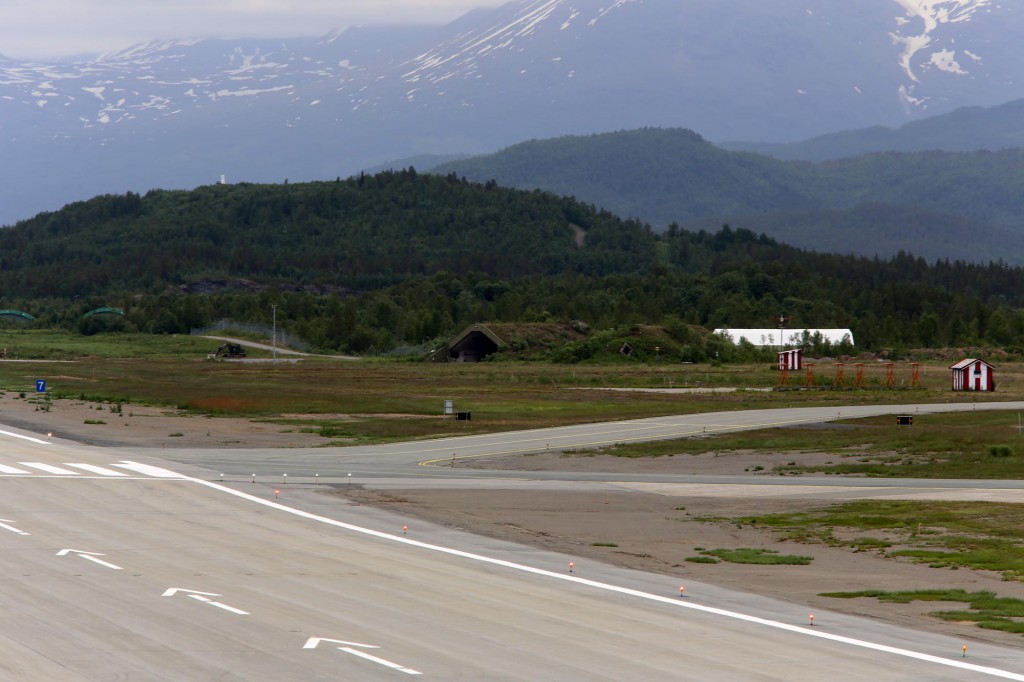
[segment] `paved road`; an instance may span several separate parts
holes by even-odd
[[[279,477],[286,473],[293,478],[345,479],[350,472],[355,478],[382,477],[509,478],[585,480],[685,481],[724,482],[734,477],[703,479],[683,476],[522,472],[452,469],[448,465],[455,459],[597,447],[620,443],[660,440],[726,432],[892,414],[919,414],[995,410],[1024,410],[1024,402],[988,403],[915,404],[891,406],[818,407],[717,412],[447,438],[394,444],[338,448],[217,450],[165,450],[160,455],[180,463],[194,465],[235,477],[256,473],[260,477]],[[133,456],[144,456],[153,450],[142,448],[119,448],[120,452]],[[768,477],[750,477],[750,483],[772,483]],[[791,484],[793,479],[780,479]]]
[[[437,679],[582,680],[833,680],[841,670],[843,680],[1024,680],[1024,651],[972,644],[966,658],[961,657],[961,641],[829,613],[818,613],[813,628],[801,606],[692,583],[682,599],[670,578],[577,561],[570,574],[567,557],[404,520],[387,512],[340,503],[311,485],[253,483],[242,476],[221,485],[199,453],[93,448],[35,438],[13,429],[0,433],[0,576],[0,677],[21,680],[384,680],[420,676]],[[450,473],[416,466],[424,451],[456,449],[457,456],[488,448],[538,448],[537,436],[521,433],[504,440],[452,441],[333,455],[368,474]],[[607,425],[577,432],[576,439],[657,436],[703,425],[644,419],[647,425]],[[324,451],[254,452],[262,464],[294,464]],[[736,413],[704,417],[715,428],[739,428],[758,419]],[[568,444],[573,430],[542,434]],[[204,455],[219,462],[224,453]]]
[[[218,336],[204,335],[200,338],[207,338],[216,341],[231,343],[235,343],[246,347],[259,349],[274,352],[278,355],[300,357],[309,357],[324,358],[351,361],[360,361],[362,358],[356,356],[338,355],[322,355],[304,352],[267,344],[237,338]]]

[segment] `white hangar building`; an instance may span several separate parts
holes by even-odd
[[[805,333],[812,337],[819,333],[824,341],[834,344],[838,344],[846,340],[852,345],[854,341],[851,329],[787,329],[771,328],[753,329],[723,328],[714,330],[714,333],[726,336],[734,343],[738,344],[743,338],[756,347],[774,347],[797,346],[802,345]]]

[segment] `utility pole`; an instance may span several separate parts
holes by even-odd
[[[272,363],[276,363],[276,309],[277,305],[272,303],[272,317],[273,321],[272,344]]]

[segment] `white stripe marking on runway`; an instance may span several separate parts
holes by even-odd
[[[66,466],[78,468],[90,472],[107,476],[123,477],[128,475],[127,474],[91,464],[83,463],[64,463]]]
[[[39,444],[50,445],[51,443],[47,441],[33,437],[11,432],[0,430],[0,435],[8,436],[25,440]]]
[[[167,478],[187,480],[191,480],[187,476],[162,468],[134,462],[124,461],[120,463],[112,464],[115,466],[158,478]]]
[[[29,467],[41,470],[52,474],[74,476],[79,475],[77,472],[44,463],[36,462],[18,462],[18,464]]]

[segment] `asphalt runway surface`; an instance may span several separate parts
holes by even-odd
[[[0,558],[5,583],[0,591],[0,679],[23,680],[380,680],[424,677],[442,680],[951,680],[1024,679],[1024,651],[973,643],[965,653],[956,639],[827,612],[810,615],[799,605],[700,584],[687,585],[684,596],[670,577],[627,570],[552,553],[421,523],[410,529],[399,516],[317,493],[320,485],[346,486],[352,477],[399,485],[581,485],[578,481],[541,472],[515,479],[506,472],[451,470],[443,460],[497,452],[532,452],[604,442],[677,437],[706,432],[835,419],[835,408],[724,413],[360,448],[301,450],[187,451],[86,447],[9,428],[0,433]],[[843,416],[934,410],[935,406],[840,408]],[[1021,409],[1015,403],[958,409]]]

